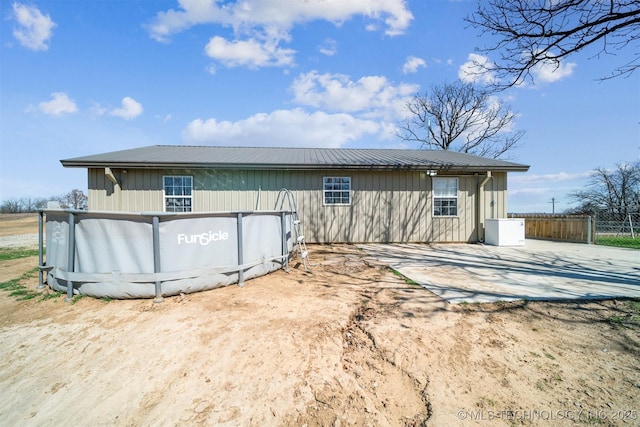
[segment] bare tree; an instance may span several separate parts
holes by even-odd
[[[595,48],[594,57],[621,52],[626,49],[636,49],[631,60],[616,67],[609,76],[603,76],[603,79],[632,74],[640,65],[640,56],[637,51],[640,38],[640,0],[484,0],[478,2],[478,10],[466,19],[473,27],[482,29],[483,33],[499,37],[493,46],[479,50],[483,52],[500,52],[500,61],[495,64],[475,64],[498,74],[498,84],[504,87],[518,84],[533,78],[531,71],[540,66],[560,67],[561,60],[588,47]]]
[[[0,213],[25,213],[34,212],[39,209],[46,209],[49,201],[55,201],[60,203],[60,207],[65,208],[80,209],[82,210],[87,209],[88,203],[88,198],[81,190],[75,189],[64,195],[60,196],[54,196],[47,198],[33,198],[27,197],[18,199],[14,198],[5,200],[0,203]]]
[[[572,198],[580,203],[582,210],[592,213],[603,211],[609,214],[624,217],[631,213],[640,213],[640,161],[631,164],[623,163],[616,165],[615,169],[598,168],[593,171],[586,189],[577,191],[571,194]]]
[[[492,158],[501,158],[515,147],[525,132],[511,129],[516,115],[507,104],[501,102],[489,92],[479,89],[472,84],[458,81],[437,86],[433,86],[429,92],[422,95],[417,95],[406,105],[411,116],[403,123],[399,136],[406,141],[420,142],[425,148],[457,151]]]
[[[11,198],[13,199],[8,199],[2,202],[0,206],[0,212],[3,213],[18,213],[22,212],[22,204],[20,200],[19,199]]]
[[[78,189],[74,189],[65,195],[60,197],[60,203],[63,208],[80,209],[87,210],[88,202],[88,198],[82,191]]]
[[[35,208],[38,209],[43,209],[47,208],[48,201],[51,199],[43,198],[37,198],[34,203]]]
[[[33,199],[29,197],[26,197],[21,199],[22,212],[34,212],[37,208],[36,203],[37,205],[37,199]]]
[[[16,198],[3,201],[0,205],[0,213],[29,213],[34,212],[38,209],[44,207],[46,204],[46,199],[40,198],[34,198],[27,197],[23,198],[17,199]]]

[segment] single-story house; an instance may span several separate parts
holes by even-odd
[[[158,145],[61,160],[62,166],[88,168],[89,210],[142,212],[190,212],[267,210],[280,209],[276,204],[280,190],[286,188],[294,195],[307,242],[327,243],[346,242],[480,242],[484,240],[484,221],[489,218],[507,218],[507,172],[523,172],[529,169],[527,165],[447,151],[395,149],[270,148]]]

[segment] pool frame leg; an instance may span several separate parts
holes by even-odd
[[[38,242],[39,272],[37,289],[44,289],[43,266],[44,259],[43,242],[43,229],[44,229],[43,225],[44,219],[43,221],[44,212],[40,210],[39,214],[38,229],[38,236],[39,234]]]
[[[75,216],[73,212],[69,212],[68,223],[68,247],[67,272],[72,273],[74,269],[75,247]],[[67,295],[63,302],[71,302],[73,298],[73,283],[71,280],[67,280]]]
[[[152,221],[153,237],[153,246],[154,268],[154,273],[161,273],[160,248],[159,218],[158,216],[154,216]],[[162,283],[158,279],[155,283],[155,296],[154,303],[162,303],[164,300],[162,294]]]
[[[240,211],[237,215],[237,246],[238,282],[238,286],[243,287],[244,285],[244,271],[242,265],[244,264],[243,245],[243,215]]]

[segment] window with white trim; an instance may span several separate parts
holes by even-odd
[[[323,177],[323,201],[324,205],[351,205],[351,177]]]
[[[191,176],[163,176],[164,202],[164,206],[165,212],[192,212],[192,198],[193,180]]]
[[[448,177],[439,177],[437,178],[433,178],[433,216],[458,216],[458,178]]]

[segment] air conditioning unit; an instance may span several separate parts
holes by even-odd
[[[523,246],[525,243],[525,219],[513,218],[502,218],[500,219],[485,219],[485,243],[490,245],[501,246]]]

